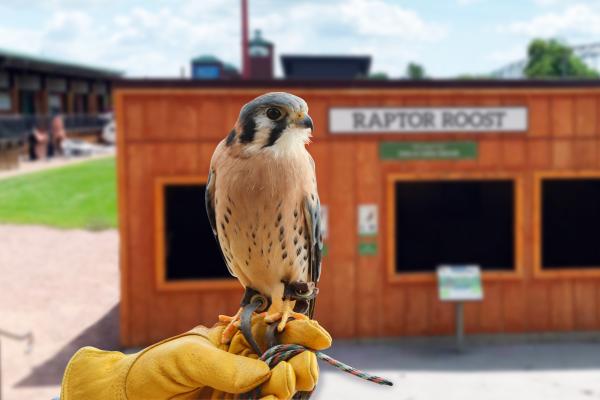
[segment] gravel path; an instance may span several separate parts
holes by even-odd
[[[77,230],[60,230],[35,226],[0,225],[0,329],[16,333],[33,332],[35,341],[31,354],[24,354],[25,344],[2,338],[2,371],[4,399],[13,400],[48,399],[58,395],[64,366],[76,349],[85,345],[92,345],[109,349],[118,349],[118,305],[119,297],[118,254],[118,233],[114,230],[99,232],[92,232]]]

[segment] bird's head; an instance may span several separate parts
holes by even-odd
[[[302,149],[309,141],[313,128],[312,120],[308,114],[308,107],[306,102],[301,98],[285,92],[273,92],[259,96],[243,106],[235,126],[227,138],[226,143],[229,147],[235,145],[242,147],[244,152],[250,155],[262,152],[272,152],[276,154],[283,154],[290,150]]]

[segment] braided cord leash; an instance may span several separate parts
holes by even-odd
[[[296,355],[308,350],[304,347],[296,344],[283,344],[272,347],[259,358],[268,364],[271,369],[279,363],[279,362],[288,360]],[[318,358],[339,369],[365,380],[370,381],[382,385],[393,386],[392,382],[384,378],[369,374],[348,365],[325,354],[319,351],[313,351]]]
[[[269,348],[266,351],[262,352],[252,334],[251,327],[251,315],[258,309],[267,304],[267,300],[264,296],[260,295],[252,298],[250,302],[244,305],[241,317],[241,330],[243,335],[256,353],[261,355],[260,360],[264,361],[272,369],[282,361],[286,361],[299,354],[305,351],[311,351],[315,353],[316,357],[341,370],[365,380],[373,382],[380,385],[393,386],[393,382],[378,376],[372,375],[348,365],[325,354],[319,351],[308,349],[303,346],[296,344],[277,344],[275,325],[270,325],[267,331],[266,337]],[[311,398],[312,392],[298,392],[293,398],[305,400]],[[258,399],[260,394],[260,387],[257,388],[247,393],[248,399]]]

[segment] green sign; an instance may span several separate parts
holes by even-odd
[[[359,254],[362,255],[376,255],[377,253],[377,243],[375,242],[360,242],[358,246]]]
[[[438,281],[439,297],[441,301],[470,301],[483,299],[483,290],[481,280],[481,273],[479,265],[443,265],[438,267],[437,271]]]
[[[381,142],[379,149],[379,155],[381,160],[447,160],[476,159],[478,154],[477,143],[473,141],[457,141],[453,142]]]

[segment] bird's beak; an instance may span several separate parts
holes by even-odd
[[[303,113],[296,121],[296,125],[301,128],[307,128],[311,130],[311,132],[314,128],[313,126],[313,122],[311,118],[308,114]]]

